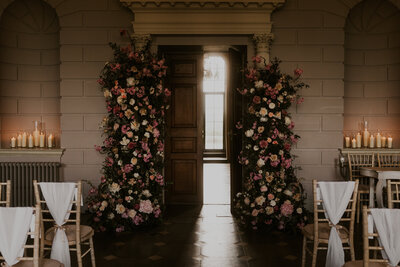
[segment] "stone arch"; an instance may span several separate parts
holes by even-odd
[[[400,119],[398,115],[398,107],[400,103],[400,93],[398,89],[400,85],[400,42],[400,32],[398,26],[400,22],[400,9],[389,0],[364,0],[353,7],[350,11],[346,22],[345,31],[346,36],[345,49],[345,71],[344,82],[345,86],[344,105],[344,131],[358,131],[362,129],[362,121],[369,121],[369,130],[375,132],[379,129],[386,135],[393,135],[395,141],[399,139],[400,133]]]
[[[60,128],[60,67],[59,20],[54,8],[42,0],[15,0],[3,10],[0,20],[1,41],[0,60],[0,92],[2,105],[0,107],[1,121],[2,147],[9,148],[9,138],[21,131],[30,133],[33,129],[33,120],[44,121],[44,129],[54,134],[59,134]]]

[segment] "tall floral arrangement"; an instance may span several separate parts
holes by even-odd
[[[237,193],[234,203],[234,213],[241,225],[255,229],[262,228],[276,228],[282,230],[292,230],[303,226],[307,220],[307,215],[304,206],[304,200],[303,187],[296,177],[292,163],[293,158],[290,152],[293,145],[298,141],[299,137],[292,132],[294,124],[287,110],[293,102],[301,102],[302,98],[297,95],[299,89],[308,86],[299,80],[302,73],[302,69],[296,69],[293,76],[281,73],[277,58],[268,65],[260,56],[252,59],[259,64],[263,62],[264,67],[260,69],[250,69],[246,71],[245,87],[238,91],[245,97],[247,104],[243,122],[238,122],[237,127],[243,131],[243,148],[239,157],[239,162],[243,165],[244,185],[244,192]]]
[[[124,48],[114,44],[110,44],[114,52],[114,60],[106,63],[100,77],[99,82],[104,93],[108,114],[103,120],[104,138],[103,146],[95,148],[106,156],[103,165],[103,174],[100,185],[90,191],[88,207],[92,215],[93,224],[98,231],[129,231],[140,225],[147,225],[156,223],[160,220],[162,211],[162,191],[164,184],[163,170],[164,154],[164,118],[170,91],[163,86],[163,79],[166,74],[166,67],[163,59],[157,59],[147,51],[134,52],[132,48],[133,43]]]

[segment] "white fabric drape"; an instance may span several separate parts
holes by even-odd
[[[6,262],[10,266],[18,263],[20,261],[16,258],[23,257],[24,248],[27,238],[27,234],[29,230],[32,217],[33,213],[33,208],[29,207],[8,208],[2,207],[0,209],[0,251]]]
[[[76,184],[74,183],[39,183],[44,198],[51,214],[56,223],[56,232],[53,241],[51,253],[51,259],[57,260],[65,265],[65,267],[70,267],[70,257],[68,241],[65,231],[62,227],[68,219],[70,214],[68,212],[72,205],[71,203],[74,197],[74,191]]]
[[[354,190],[355,182],[318,182],[319,187],[324,207],[326,211],[325,215],[332,224],[329,237],[326,263],[326,267],[339,267],[343,266],[345,262],[344,257],[343,245],[338,232],[336,226],[343,215],[352,196]]]
[[[391,266],[397,266],[400,261],[400,235],[399,237],[400,229],[400,209],[371,209],[371,214],[377,231],[379,236],[379,241],[382,246]]]

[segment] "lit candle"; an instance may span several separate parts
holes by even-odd
[[[345,147],[348,148],[350,147],[350,138],[351,137],[347,136],[345,138]]]
[[[26,147],[27,137],[27,135],[25,131],[22,135],[22,143],[21,145],[24,149]]]
[[[357,148],[361,148],[362,144],[362,136],[360,132],[358,132],[356,136],[356,138]]]
[[[386,146],[386,144],[387,138],[384,136],[381,137],[382,148],[385,148]]]
[[[372,148],[374,148],[375,140],[374,136],[372,134],[370,137],[369,147]]]
[[[17,138],[13,137],[11,139],[11,148],[15,148],[16,146],[16,139]]]
[[[48,148],[52,148],[53,144],[53,136],[51,133],[48,137],[47,144]]]
[[[352,148],[356,148],[356,140],[353,136],[351,143]]]
[[[370,134],[368,130],[367,129],[368,124],[366,120],[364,123],[363,141],[363,143],[364,147],[368,147],[368,144],[370,140],[369,141]]]
[[[393,141],[392,137],[388,137],[387,140],[387,146],[388,148],[392,148],[393,145]]]
[[[33,139],[33,137],[31,133],[28,137],[28,146],[29,148],[33,148],[34,144]]]
[[[39,145],[39,132],[40,131],[37,130],[33,131],[34,145],[36,147],[40,146]]]
[[[39,138],[39,147],[43,148],[45,144],[45,137],[44,133],[40,133]]]
[[[22,146],[22,136],[20,133],[17,137],[17,146],[20,147]]]
[[[381,135],[379,131],[378,132],[376,136],[376,146],[377,148],[381,148],[382,147],[381,140]]]

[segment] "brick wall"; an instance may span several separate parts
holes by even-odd
[[[383,133],[394,135],[394,147],[399,147],[400,143],[400,49],[400,34],[399,30],[400,20],[400,11],[394,5],[387,1],[373,1],[369,0],[358,5],[352,9],[346,22],[345,63],[345,79],[344,130],[349,133],[362,130],[362,121],[368,121],[370,130],[375,133],[379,128]]]
[[[0,21],[0,94],[1,98],[0,109],[2,120],[1,126],[2,142],[1,147],[6,148],[10,146],[10,137],[15,136],[20,131],[32,132],[35,120],[42,121],[47,132],[59,135],[60,128],[59,89],[59,27],[57,15],[51,6],[38,0],[16,0],[4,12]]]

